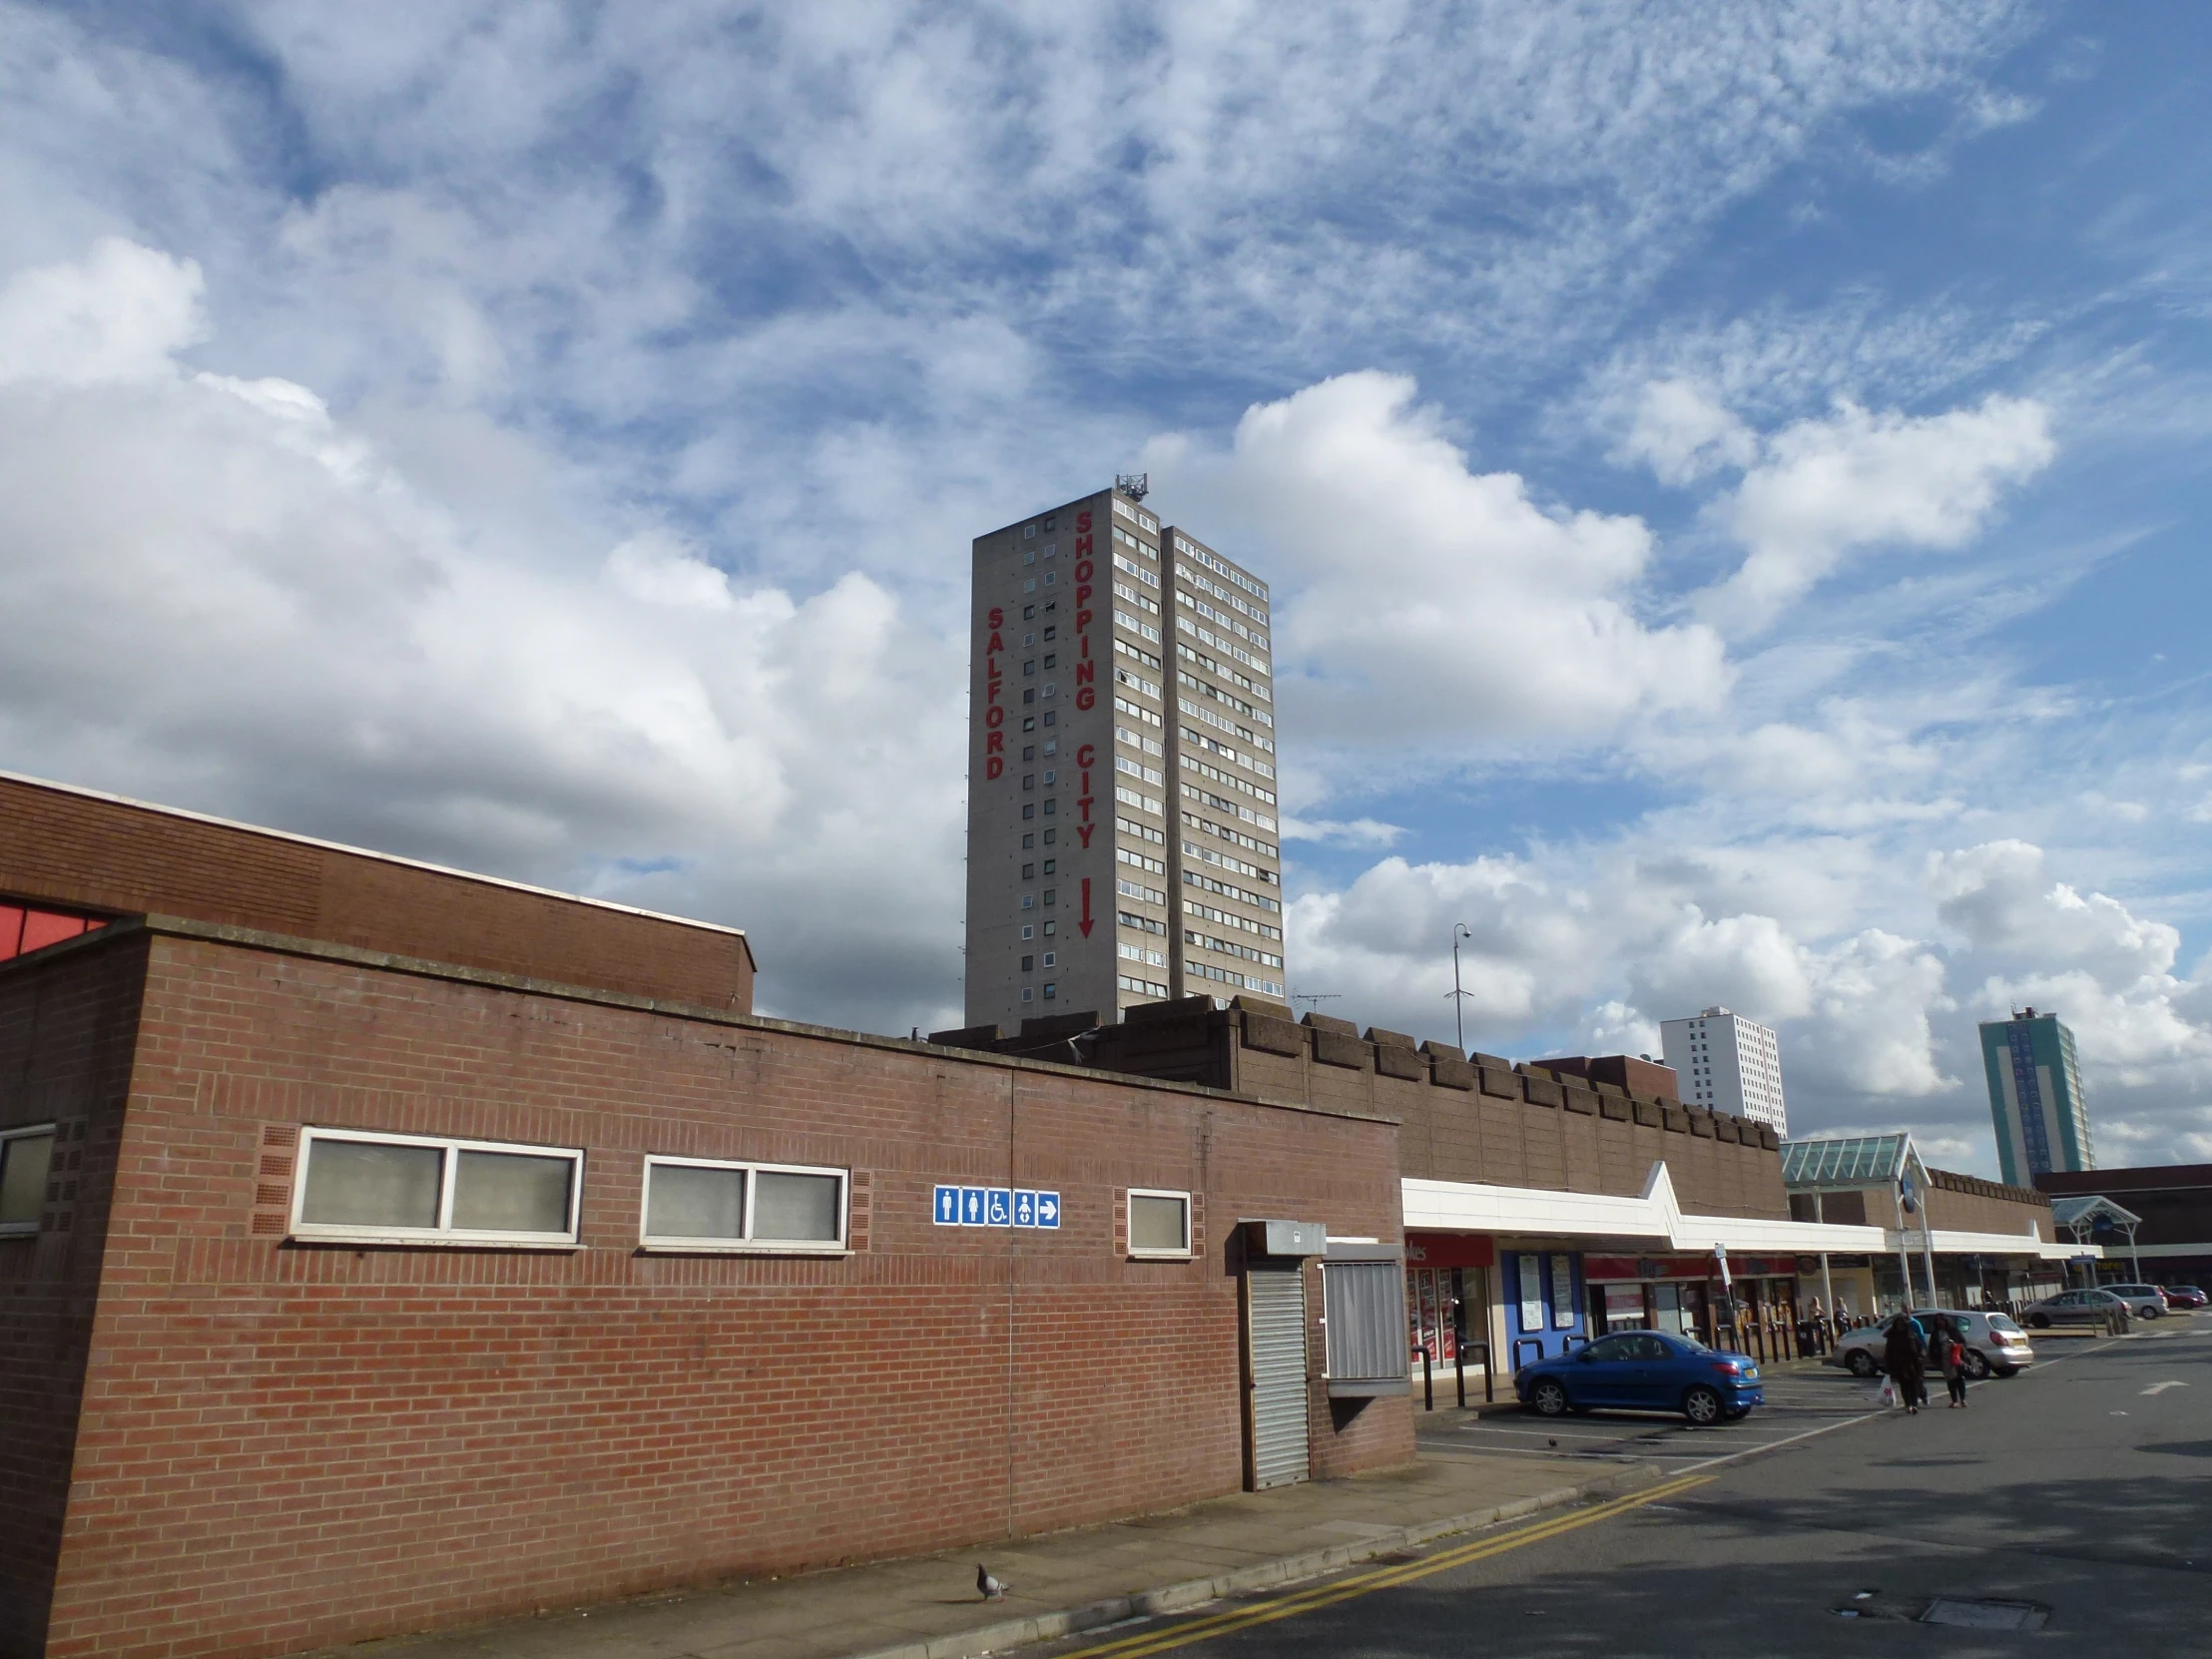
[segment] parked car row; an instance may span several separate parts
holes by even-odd
[[[1516,1392],[1523,1407],[1542,1415],[1580,1414],[1603,1408],[1678,1412],[1698,1426],[1738,1420],[1765,1401],[1758,1364],[1749,1355],[1710,1348],[1686,1336],[1639,1330],[1606,1335],[1567,1354],[1527,1365],[1515,1376]],[[2143,1320],[2206,1307],[2206,1293],[2192,1287],[2123,1284],[2063,1293],[2027,1306],[2020,1317],[2031,1328],[2103,1323],[2118,1311]],[[1909,1316],[1929,1334],[1940,1318],[1958,1331],[1965,1351],[1964,1369],[1969,1379],[2010,1378],[2035,1363],[2035,1353],[2026,1331],[2003,1311],[1918,1308]],[[1869,1380],[1881,1373],[1889,1325],[1886,1320],[1843,1335],[1821,1362]]]
[[[1965,1353],[1963,1365],[1969,1379],[1979,1380],[1994,1376],[2011,1377],[2034,1363],[2035,1356],[2029,1338],[2008,1315],[1991,1311],[1915,1309],[1911,1316],[1925,1332],[1933,1332],[1936,1318],[1946,1319],[1958,1330]],[[1857,1330],[1838,1342],[1822,1363],[1849,1370],[1854,1376],[1871,1379],[1883,1369],[1882,1352],[1888,1335],[1886,1323]]]

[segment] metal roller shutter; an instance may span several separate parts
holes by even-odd
[[[1306,1303],[1303,1271],[1296,1262],[1278,1265],[1253,1263],[1247,1274],[1254,1483],[1256,1489],[1304,1480],[1309,1474],[1306,1361]]]

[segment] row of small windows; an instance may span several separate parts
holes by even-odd
[[[303,1130],[290,1225],[291,1236],[302,1240],[563,1247],[578,1244],[584,1150],[316,1128]],[[844,1170],[652,1154],[645,1157],[639,1229],[640,1247],[685,1252],[717,1251],[833,1252],[845,1249],[849,1182]]]

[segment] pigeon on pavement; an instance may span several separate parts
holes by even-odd
[[[1010,1587],[989,1573],[985,1566],[978,1564],[976,1576],[977,1591],[987,1600],[998,1600],[1004,1598]]]

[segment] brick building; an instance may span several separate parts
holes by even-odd
[[[0,1646],[49,1655],[266,1654],[699,1581],[918,1551],[1159,1508],[1269,1480],[1387,1464],[1410,1456],[1397,1292],[1401,1214],[1394,1127],[1382,1116],[756,1018],[743,935],[16,780],[0,780],[0,894],[20,909],[103,921],[0,962],[0,1293],[9,1312],[0,1417]],[[939,1225],[938,1192],[1050,1196],[1053,1227]],[[1264,1285],[1293,1365],[1262,1374],[1247,1333]],[[1390,1377],[1361,1371],[1341,1350],[1380,1306]],[[1390,1296],[1345,1302],[1380,1267]]]

